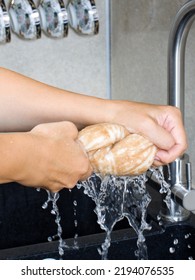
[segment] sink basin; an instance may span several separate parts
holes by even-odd
[[[99,233],[78,238],[79,249],[74,249],[73,247],[74,239],[65,240],[70,247],[64,250],[64,254],[61,258],[58,253],[58,241],[37,244],[15,248],[0,250],[0,259],[40,260],[50,258],[54,259],[75,260],[88,260],[92,259],[95,260],[101,259],[98,250],[105,238],[105,234]],[[156,228],[146,235],[146,243],[148,250],[148,260],[180,260],[195,259],[195,228],[187,224],[182,223],[175,226],[170,225],[165,228]],[[112,260],[136,260],[135,252],[137,249],[137,237],[131,229],[115,230],[112,235],[112,243],[108,255],[108,259]]]
[[[87,259],[102,259],[98,251],[105,238],[105,233],[102,231],[97,223],[97,217],[94,211],[94,202],[79,189],[75,188],[70,192],[69,190],[63,190],[60,194],[60,199],[58,203],[63,231],[63,238],[70,247],[64,249],[64,255],[60,257],[58,251],[58,241],[47,242],[47,237],[56,234],[56,225],[54,221],[55,217],[50,213],[51,209],[42,209],[42,205],[47,199],[47,194],[43,189],[39,192],[32,188],[27,188],[17,184],[13,183],[0,186],[0,233],[1,237],[0,242],[0,259],[20,259],[24,260],[53,258],[54,259]],[[149,186],[149,192],[151,192],[152,200],[149,206],[147,220],[152,225],[152,229],[144,232],[148,254],[148,259],[159,260],[172,260],[195,259],[195,215],[191,215],[190,220],[180,223],[159,225],[159,221],[158,216],[161,196]],[[108,252],[108,259],[119,259],[136,260],[135,252],[137,249],[137,236],[134,230],[130,228],[126,219],[117,223],[112,233],[112,242]],[[73,248],[75,233],[78,233],[78,249]],[[73,203],[76,198],[77,204],[76,215],[73,208]],[[74,218],[76,217],[78,224],[75,232]]]

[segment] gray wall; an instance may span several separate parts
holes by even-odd
[[[112,23],[111,27],[112,31],[112,56],[112,98],[117,99],[124,99],[161,104],[167,104],[167,49],[169,32],[172,21],[179,8],[187,1],[181,0],[124,0],[120,1],[116,0],[111,0],[112,12]],[[195,131],[194,127],[195,119],[195,86],[194,82],[195,72],[195,25],[194,23],[188,38],[186,54],[186,97],[185,122],[189,143],[189,148],[188,152],[193,165],[193,174],[195,179],[195,153],[193,149],[195,146]]]
[[[82,93],[103,97],[107,97],[106,76],[106,0],[96,0],[97,7],[99,11],[100,19],[100,31],[99,35],[90,37],[80,36],[71,29],[69,27],[69,34],[67,38],[61,39],[53,39],[46,37],[43,33],[41,39],[33,41],[26,41],[19,39],[16,35],[12,33],[11,43],[0,45],[0,66],[8,68],[49,84],[69,90]],[[8,7],[9,0],[5,0]],[[38,0],[33,1],[37,4]],[[67,4],[67,0],[63,2]]]

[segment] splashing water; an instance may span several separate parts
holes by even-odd
[[[145,243],[144,230],[151,230],[151,226],[146,222],[147,208],[151,200],[150,196],[146,189],[146,183],[148,179],[146,173],[133,177],[118,177],[110,175],[103,177],[97,174],[94,174],[86,180],[77,184],[77,188],[84,187],[84,193],[90,197],[95,202],[96,206],[94,211],[97,215],[98,220],[97,221],[100,226],[106,233],[105,239],[98,251],[102,258],[103,259],[107,259],[109,248],[111,244],[111,233],[116,223],[126,217],[130,225],[135,231],[138,237],[137,242],[137,250],[134,252],[138,259],[148,259],[147,251],[147,247]],[[64,254],[64,249],[69,247],[62,238],[62,228],[59,221],[61,220],[57,203],[58,198],[59,200],[59,193],[53,193],[47,190],[48,197],[47,201],[42,206],[43,210],[47,208],[49,203],[52,202],[52,207],[51,214],[56,216],[55,221],[57,228],[57,234],[48,238],[48,242],[58,238],[59,242],[58,248],[60,257]],[[168,207],[171,193],[169,184],[165,181],[162,168],[155,169],[151,168],[151,170],[155,175],[160,185],[160,193],[165,193],[167,194],[165,199]],[[77,212],[77,202],[75,199],[73,202],[74,218],[75,216],[74,223],[76,229],[77,227],[77,218],[76,220]],[[74,240],[74,248],[78,248],[77,238],[79,234],[75,233]]]
[[[75,229],[76,231],[74,237],[74,243],[73,247],[74,249],[78,249],[79,248],[78,243],[78,236],[77,229],[78,225],[77,216],[77,202],[75,199],[73,202],[73,207],[74,223]]]
[[[96,205],[95,209],[100,227],[106,232],[105,240],[98,251],[102,258],[107,260],[108,250],[111,244],[111,233],[115,224],[119,221],[126,217],[130,225],[135,231],[138,237],[137,244],[137,249],[135,253],[138,259],[148,259],[147,251],[147,247],[145,243],[145,238],[143,234],[145,230],[151,230],[150,226],[146,221],[147,208],[151,200],[150,196],[146,189],[146,183],[148,179],[145,173],[141,175],[133,177],[118,177],[110,175],[103,177],[97,174],[93,174],[88,180],[81,182],[77,185],[78,188],[83,187],[85,194],[92,198]],[[166,183],[163,175],[163,171],[161,168],[157,169],[152,168],[151,171],[154,172],[157,179],[160,184],[160,193],[167,193],[166,199],[166,203],[169,204],[170,194],[170,186]]]
[[[59,211],[57,204],[57,202],[59,198],[59,192],[54,193],[50,191],[46,190],[48,195],[48,199],[47,200],[42,206],[43,209],[46,209],[51,201],[52,205],[52,207],[51,214],[55,215],[55,222],[57,226],[57,234],[51,237],[48,237],[48,241],[53,241],[51,240],[59,239],[58,249],[59,253],[60,256],[64,255],[64,248],[68,248],[68,246],[64,240],[62,238],[62,228],[60,222],[61,219]]]
[[[159,193],[161,194],[165,194],[165,198],[162,200],[164,201],[166,205],[169,210],[171,209],[171,190],[170,185],[165,179],[164,175],[163,166],[161,166],[157,168],[150,168],[149,170],[153,175],[157,183],[159,183],[160,187]],[[167,170],[168,176],[167,180],[170,180],[171,175],[169,166],[167,166]]]
[[[191,233],[189,233],[184,236],[186,240],[187,239],[191,236]]]
[[[93,199],[96,205],[95,211],[97,215],[99,225],[106,233],[106,237],[104,242],[99,250],[98,250],[103,259],[107,259],[108,250],[110,246],[111,242],[111,233],[114,226],[117,222],[121,220],[125,217],[127,218],[130,226],[134,228],[138,236],[138,240],[137,243],[138,249],[136,252],[136,256],[140,259],[147,259],[147,248],[145,244],[145,239],[143,235],[143,231],[150,228],[146,221],[146,210],[149,203],[151,201],[150,196],[146,190],[145,185],[146,180],[146,175],[144,174],[137,177],[117,177],[108,175],[103,178],[97,174],[93,174],[88,180],[79,184],[78,187],[84,187],[84,193]]]

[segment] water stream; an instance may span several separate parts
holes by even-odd
[[[60,196],[59,192],[53,193],[50,191],[46,190],[48,195],[47,201],[42,205],[42,208],[45,209],[48,207],[49,203],[52,203],[52,207],[51,214],[54,215],[55,215],[55,222],[57,226],[57,234],[52,236],[49,236],[48,239],[49,243],[50,242],[57,239],[59,240],[58,249],[59,254],[60,256],[64,255],[64,248],[67,248],[68,246],[64,240],[62,238],[62,228],[60,222],[61,219],[58,206],[57,207],[57,202]]]
[[[151,198],[146,188],[147,177],[146,173],[133,177],[119,177],[108,175],[102,177],[98,174],[94,174],[84,182],[80,182],[77,184],[77,188],[83,188],[85,194],[89,196],[94,201],[96,206],[94,210],[97,215],[97,221],[101,228],[105,231],[106,235],[105,239],[98,251],[102,259],[108,259],[108,251],[111,244],[111,233],[116,223],[126,217],[130,226],[134,229],[138,237],[137,242],[137,249],[135,253],[138,259],[148,259],[147,248],[145,242],[144,231],[152,229],[146,220],[148,206],[151,200]],[[52,209],[51,213],[55,215],[55,220],[57,227],[57,234],[49,238],[50,242],[57,237],[59,240],[59,244],[58,248],[60,257],[64,254],[64,248],[68,246],[62,238],[62,228],[60,224],[60,216],[57,204],[57,200],[59,199],[59,193],[54,194],[48,191],[48,200],[42,205],[43,209],[47,208],[48,203],[52,202]],[[167,193],[165,200],[169,208],[170,194],[170,190],[169,186],[164,179],[162,168],[152,169],[161,186],[160,193]],[[77,205],[77,201],[73,201],[74,220],[75,230],[77,227],[76,211]],[[74,248],[78,248],[77,237],[79,236],[75,232],[74,244]]]
[[[151,199],[146,189],[145,185],[146,179],[146,175],[144,174],[138,177],[122,177],[106,176],[103,178],[95,174],[86,181],[81,183],[80,186],[84,187],[84,193],[93,199],[96,205],[95,210],[98,219],[97,221],[100,226],[106,233],[106,237],[104,242],[99,250],[99,252],[103,259],[107,259],[108,250],[110,246],[111,242],[111,233],[115,224],[119,221],[126,217],[128,220],[130,226],[134,228],[138,236],[138,242],[137,240],[138,249],[136,252],[138,259],[147,259],[147,248],[144,242],[145,240],[143,235],[143,231],[150,228],[146,221],[146,210],[149,203]]]

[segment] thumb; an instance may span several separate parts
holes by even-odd
[[[154,162],[154,166],[158,166],[166,164],[174,160],[177,152],[177,146],[174,138],[172,134],[167,130],[159,125],[155,123],[148,133],[147,137],[148,137],[153,144],[157,146],[158,150],[156,154]]]

